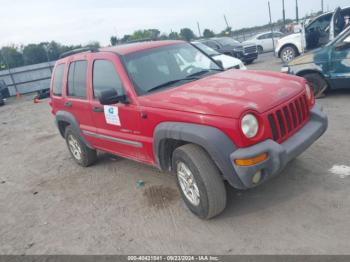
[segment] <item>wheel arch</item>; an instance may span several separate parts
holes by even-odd
[[[80,136],[80,137],[85,144],[87,146],[92,149],[94,148],[86,141],[86,140],[83,136],[78,122],[74,116],[74,115],[68,112],[64,111],[58,111],[56,114],[55,121],[56,119],[56,124],[62,137],[64,138],[65,134],[65,130],[67,126],[71,126]]]
[[[307,69],[302,69],[296,72],[295,71],[295,75],[302,77],[303,77],[308,74],[317,74],[326,82],[328,86],[327,89],[331,89],[332,88],[330,83],[323,73],[322,72],[322,71],[316,68],[310,69],[311,68]]]
[[[237,188],[245,188],[236,174],[230,159],[230,154],[237,149],[236,145],[220,130],[214,127],[189,123],[173,122],[164,122],[155,127],[154,136],[153,150],[156,163],[161,170],[167,171],[171,171],[171,159],[173,151],[179,146],[189,143],[196,144],[204,149],[217,166],[224,178],[229,181],[231,185]]]

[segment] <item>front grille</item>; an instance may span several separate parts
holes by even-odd
[[[244,47],[244,52],[245,54],[256,53],[257,51],[257,47],[255,46],[246,46],[248,47]]]
[[[306,95],[303,95],[275,110],[272,113],[268,114],[268,119],[270,126],[273,139],[278,142],[282,142],[287,138],[290,133],[293,133],[300,129],[301,127],[307,120],[309,116],[309,109],[306,97]]]

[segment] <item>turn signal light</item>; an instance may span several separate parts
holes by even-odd
[[[268,154],[266,152],[255,157],[246,159],[238,159],[234,160],[235,164],[239,166],[250,166],[255,165],[264,161],[268,158]]]

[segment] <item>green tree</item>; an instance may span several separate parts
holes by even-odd
[[[45,62],[48,60],[47,56],[47,52],[44,47],[43,45],[37,44],[29,44],[23,48],[23,54],[24,64],[27,65],[35,64]]]
[[[3,47],[0,51],[0,63],[1,69],[8,69],[8,67],[12,68],[22,66],[24,65],[23,56],[15,47],[11,46],[5,46],[7,47]]]
[[[178,33],[176,32],[171,32],[168,37],[168,38],[172,40],[176,40],[180,39],[180,37]]]
[[[149,29],[147,30],[150,34],[150,36],[152,40],[156,40],[158,39],[160,35],[160,31],[157,29]]]
[[[110,38],[110,42],[112,46],[116,46],[118,42],[118,40],[116,36],[111,36]]]
[[[138,30],[134,32],[128,39],[128,41],[135,41],[145,39],[151,39],[152,37],[152,33],[148,30]]]
[[[195,38],[195,36],[192,30],[188,28],[184,28],[180,30],[180,33],[181,37],[187,41],[190,41]]]
[[[96,48],[100,48],[100,43],[97,41],[92,41],[90,42],[86,45],[84,47],[94,48],[98,49]]]
[[[208,29],[204,29],[203,34],[204,38],[210,38],[215,36],[215,34],[212,30]]]

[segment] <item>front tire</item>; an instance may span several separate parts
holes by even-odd
[[[91,165],[97,161],[97,154],[96,150],[91,149],[85,145],[85,144],[80,137],[80,136],[74,129],[69,126],[65,128],[65,139],[70,153],[75,161],[75,162],[84,167],[87,167]]]
[[[177,184],[183,199],[189,210],[202,219],[209,219],[220,214],[226,208],[226,189],[220,173],[217,167],[205,150],[198,146],[193,144],[186,144],[186,145],[179,147],[174,151],[172,161],[172,168],[177,177]]]
[[[298,54],[298,52],[295,47],[291,46],[286,46],[281,50],[281,54],[280,55],[282,61],[286,64],[293,60]]]
[[[257,49],[259,54],[262,54],[263,52],[264,51],[262,46],[258,46]]]
[[[314,93],[315,98],[319,98],[323,96],[324,96],[324,92],[327,88],[328,87],[328,83],[326,81],[320,74],[316,73],[309,73],[302,76],[309,82],[312,89]]]

